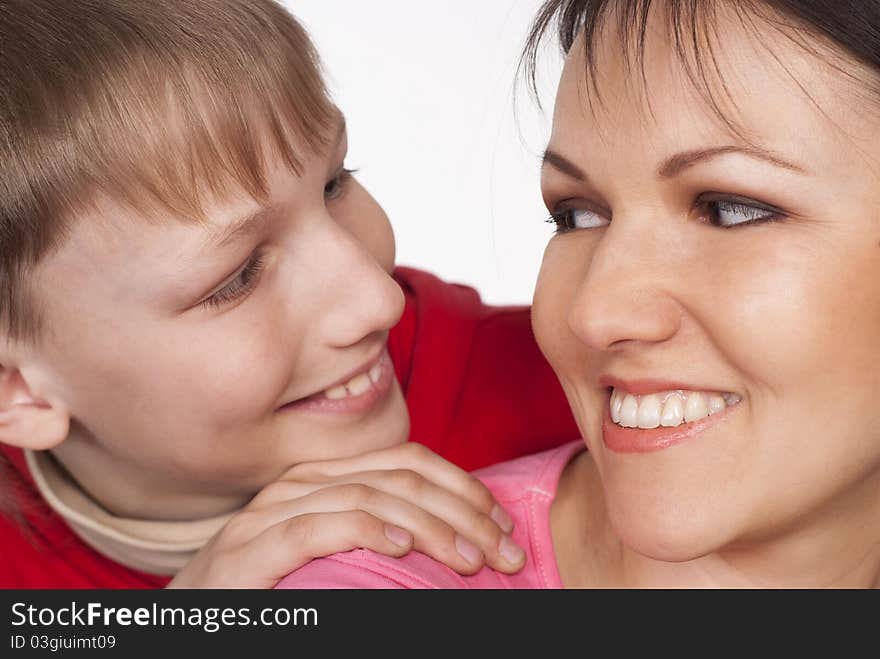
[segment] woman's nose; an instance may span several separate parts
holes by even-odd
[[[624,219],[610,225],[596,245],[584,276],[572,301],[567,321],[574,334],[592,349],[603,351],[619,350],[634,344],[649,344],[662,342],[674,336],[680,328],[682,309],[672,290],[674,251],[663,237],[661,226],[646,227],[644,223],[627,224]]]

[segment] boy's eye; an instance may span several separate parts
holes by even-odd
[[[582,208],[578,209],[571,209],[552,212],[546,222],[556,224],[556,233],[562,233],[575,229],[585,229],[598,228],[608,224],[609,220],[598,212],[587,209]]]
[[[779,219],[783,215],[782,211],[753,200],[741,198],[702,199],[710,224],[724,228],[729,228],[744,225],[770,222]]]
[[[347,184],[357,170],[353,170],[342,168],[324,187],[324,198],[329,201],[340,197],[343,193]]]
[[[259,279],[259,275],[264,267],[264,256],[258,253],[229,281],[224,286],[200,303],[208,308],[217,308],[243,297],[252,291]]]

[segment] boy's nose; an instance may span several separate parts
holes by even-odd
[[[567,320],[569,327],[577,337],[592,349],[602,351],[619,350],[636,343],[658,343],[673,337],[680,328],[682,309],[670,290],[673,285],[670,263],[671,254],[657,238],[657,232],[663,229],[645,230],[644,226],[626,226],[624,221],[619,221],[616,226],[612,223],[598,242],[584,276],[572,301]]]
[[[317,306],[321,311],[320,324],[326,343],[334,347],[344,347],[356,344],[371,334],[390,330],[399,320],[404,310],[404,293],[391,276],[375,259],[368,249],[351,234],[333,222],[326,223],[328,247],[323,257],[321,272],[324,279],[318,286],[322,297]]]

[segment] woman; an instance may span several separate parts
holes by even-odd
[[[282,581],[282,587],[346,585],[499,587],[876,587],[880,584],[880,380],[880,264],[878,210],[880,206],[880,3],[793,2],[709,3],[556,0],[545,5],[532,34],[530,56],[554,19],[567,57],[554,110],[553,131],[542,169],[542,192],[557,231],[546,250],[533,305],[533,322],[540,345],[561,381],[587,447],[574,445],[493,467],[481,477],[518,522],[514,539],[530,548],[526,568],[511,578],[486,569],[464,578],[415,553],[397,561],[364,553],[315,561]]]

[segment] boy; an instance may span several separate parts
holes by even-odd
[[[485,310],[472,292],[405,269],[393,280],[394,242],[385,213],[344,167],[346,137],[343,117],[328,99],[308,37],[285,11],[268,0],[117,2],[1,1],[0,128],[3,331],[0,380],[0,441],[20,481],[14,500],[29,522],[37,547],[5,519],[0,528],[10,558],[0,575],[3,585],[126,586],[176,586],[269,586],[310,558],[361,546],[398,556],[414,547],[467,574],[487,563],[506,572],[519,569],[523,551],[510,541],[510,520],[479,483],[439,457],[406,443],[413,417],[413,438],[470,468],[576,437],[562,393],[533,343],[525,310]],[[492,449],[487,428],[509,436],[509,425],[523,441]]]

